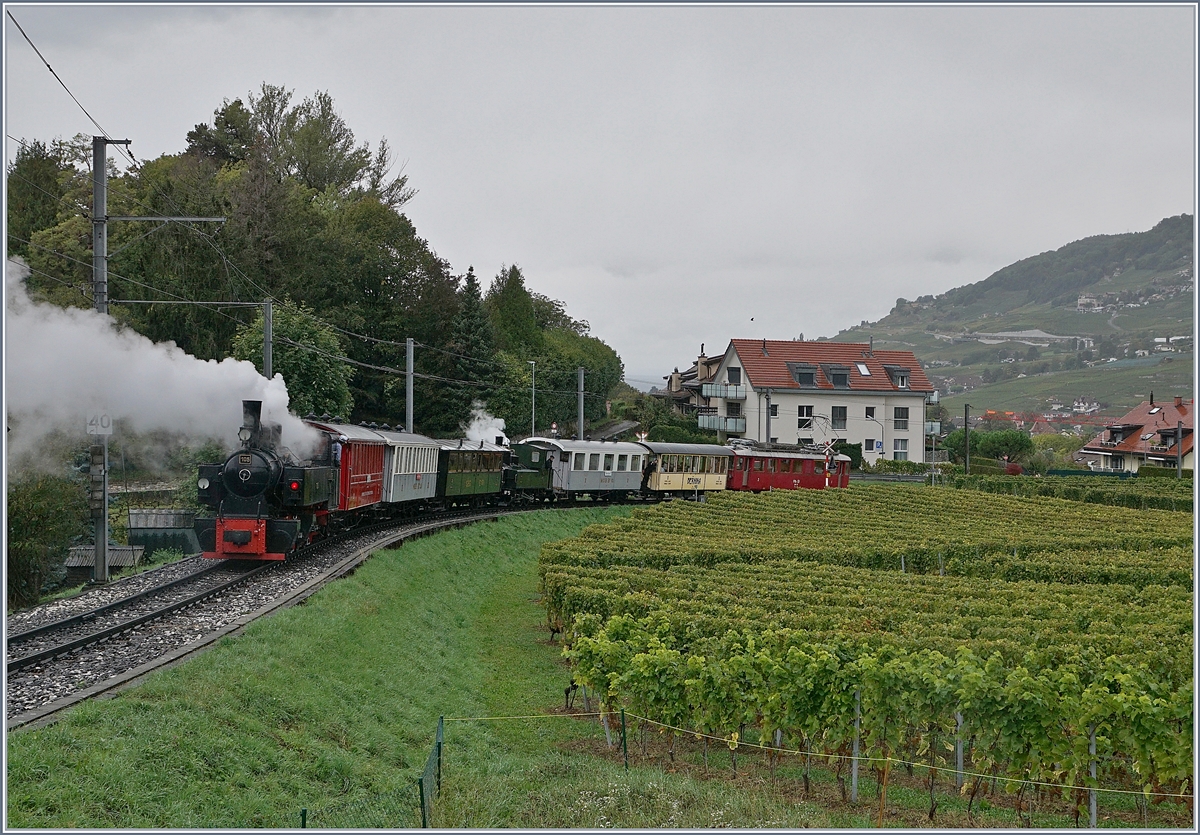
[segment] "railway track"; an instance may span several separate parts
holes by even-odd
[[[239,633],[254,620],[300,602],[327,583],[352,572],[375,551],[432,532],[510,514],[521,510],[489,509],[485,511],[458,511],[406,522],[375,525],[303,549],[294,560],[269,565],[219,562],[155,584],[134,586],[128,594],[103,596],[100,604],[62,617],[42,620],[8,636],[7,657],[6,727],[40,726],[54,721],[67,709],[87,699],[109,697],[157,670],[172,666],[204,650],[225,636]]]

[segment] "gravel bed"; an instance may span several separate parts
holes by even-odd
[[[6,717],[10,718],[116,676],[187,645],[284,596],[311,580],[324,574],[342,560],[381,537],[377,531],[317,548],[308,555],[275,571],[268,572],[254,581],[99,644],[83,648],[66,656],[16,672],[7,679]],[[69,611],[58,611],[44,620],[58,619],[96,605],[97,597],[89,597],[88,606]],[[120,596],[128,596],[131,592],[127,590]]]
[[[142,591],[201,570],[212,563],[197,556],[190,557],[133,575],[121,578],[109,584],[88,588],[76,596],[42,603],[26,610],[10,614],[6,617],[6,634],[20,632],[98,608],[102,606],[134,595]]]

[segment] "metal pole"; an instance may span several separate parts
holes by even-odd
[[[1176,447],[1177,451],[1176,455],[1177,461],[1177,478],[1182,478],[1182,445],[1183,431],[1182,421],[1178,419],[1177,424]]]
[[[766,401],[767,405],[766,412],[766,428],[764,440],[765,442],[770,443],[771,419],[771,389],[766,389]]]
[[[855,690],[855,707],[854,734],[852,746],[851,781],[851,802],[856,803],[858,799],[858,775],[861,720],[861,713],[860,690]]]
[[[585,369],[581,366],[578,370],[578,381],[577,410],[578,414],[577,431],[577,440],[583,441],[584,437],[584,379]]]
[[[92,583],[107,583],[109,579],[107,546],[108,532],[108,437],[104,435],[102,444],[91,445],[89,471],[92,493],[90,502],[94,524],[94,558]]]
[[[536,361],[526,361],[532,366],[531,389],[531,437],[536,435]]]
[[[93,294],[95,311],[107,314],[107,246],[106,223],[107,208],[106,201],[106,155],[107,139],[102,136],[93,136],[92,160],[93,164],[93,204],[92,215],[93,237]]]
[[[273,377],[272,357],[273,339],[273,305],[271,299],[267,299],[264,303],[263,363],[263,376],[269,380]]]
[[[969,465],[970,461],[969,446],[969,416],[970,404],[964,404],[964,421],[965,443],[965,474],[969,476]]]
[[[413,390],[414,340],[409,337],[406,342],[406,433],[413,434]]]
[[[963,785],[964,755],[964,747],[961,732],[963,724],[963,718],[960,712],[955,713],[956,728],[955,747],[956,777],[955,782],[956,788],[961,789]]]
[[[623,751],[625,769],[627,773],[629,769],[629,764],[627,744],[625,712],[623,708],[621,710],[621,736]]]
[[[1097,775],[1096,748],[1096,727],[1094,723],[1090,728],[1089,739],[1089,753],[1090,757],[1089,774],[1093,782],[1093,787],[1089,789],[1089,826],[1093,829],[1097,827],[1097,793],[1094,787]]]
[[[307,824],[307,808],[301,808],[301,829],[306,828]]]

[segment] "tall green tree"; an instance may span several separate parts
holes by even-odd
[[[468,267],[459,295],[458,313],[453,322],[450,347],[454,353],[454,378],[461,381],[456,390],[459,411],[469,407],[473,400],[487,401],[491,393],[491,378],[496,367],[494,360],[495,342],[491,322],[484,308],[481,289],[472,267]]]
[[[7,543],[6,580],[7,602],[9,606],[30,606],[37,602],[43,589],[65,575],[64,563],[70,543],[84,533],[87,524],[88,512],[85,488],[81,482],[61,476],[39,474],[15,477],[8,483],[7,500]]]
[[[13,161],[7,166],[8,234],[8,251],[10,255],[17,255],[27,258],[29,253],[29,242],[35,232],[52,227],[58,223],[65,191],[62,175],[71,169],[63,163],[59,155],[42,142],[34,140],[21,145]]]
[[[283,375],[290,396],[289,409],[299,415],[328,413],[345,419],[352,413],[353,401],[349,386],[352,368],[335,358],[345,355],[337,333],[327,325],[319,321],[309,308],[277,303],[273,306],[272,329],[272,372]],[[240,326],[234,339],[233,354],[238,359],[252,361],[262,373],[264,318],[261,310],[251,324]]]
[[[497,336],[498,348],[521,355],[537,353],[543,345],[532,296],[526,287],[524,277],[519,267],[515,264],[510,267],[503,266],[491,284],[485,300],[485,306]]]

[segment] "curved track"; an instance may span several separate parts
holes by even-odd
[[[102,596],[101,605],[38,623],[8,637],[6,728],[43,725],[55,721],[63,711],[89,698],[105,697],[136,683],[150,673],[175,664],[206,649],[225,636],[240,633],[251,621],[300,602],[330,581],[349,574],[375,551],[431,532],[522,511],[489,509],[485,511],[460,511],[430,519],[378,525],[304,549],[293,561],[268,564],[220,563],[156,584],[143,583],[128,594]]]

